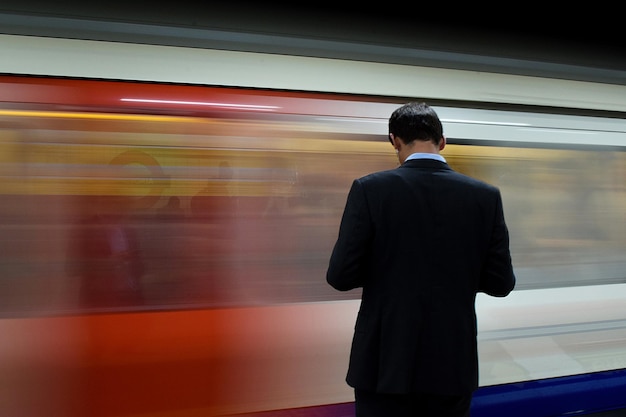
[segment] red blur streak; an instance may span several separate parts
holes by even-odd
[[[4,375],[2,392],[13,392],[13,401],[0,402],[0,415],[36,417],[85,417],[144,416],[209,417],[346,402],[350,391],[343,381],[349,334],[344,328],[354,320],[353,308],[345,304],[309,304],[225,309],[104,314],[28,319],[7,319],[0,321],[0,330],[10,342],[2,343],[4,363],[0,363],[0,374]],[[308,325],[315,316],[323,326]],[[333,341],[332,353],[328,350],[329,338]]]
[[[226,347],[233,342],[225,336],[229,324],[218,311],[200,311],[196,312],[117,314],[49,318],[1,320],[3,337],[12,341],[3,343],[3,358],[8,358],[0,366],[3,381],[0,385],[10,399],[0,401],[0,415],[9,416],[48,417],[52,416],[81,417],[120,416],[196,408],[209,409],[220,405],[225,400],[221,382],[227,369],[224,358]]]
[[[80,318],[80,322],[86,333],[88,342],[85,351],[83,374],[86,389],[82,398],[75,398],[90,417],[115,416],[182,410],[191,408],[202,409],[218,408],[227,396],[222,392],[224,373],[228,372],[227,347],[233,342],[223,335],[229,325],[228,320],[221,318],[220,311],[198,311],[192,312],[123,314],[119,315],[97,315]]]
[[[79,109],[83,111],[90,109],[94,111],[127,112],[132,111],[165,114],[171,113],[180,115],[188,113],[196,115],[227,112],[254,111],[254,106],[259,106],[257,111],[267,113],[350,117],[380,117],[380,109],[362,97],[357,98],[348,96],[297,92],[212,87],[208,86],[173,85],[165,84],[39,77],[0,76],[0,102],[38,105],[67,106],[65,110]],[[225,106],[213,105],[189,104],[194,103],[224,103]],[[143,100],[147,101],[124,101],[124,99]],[[251,106],[247,111],[244,106]]]
[[[204,409],[217,408],[230,396],[224,394],[222,380],[227,377],[227,346],[234,342],[228,338],[229,321],[218,311],[187,311],[126,314],[110,314],[49,318],[3,320],[0,324],[3,330],[3,337],[11,338],[14,349],[12,362],[0,364],[5,379],[3,393],[12,392],[11,401],[0,401],[0,415],[38,417],[51,416],[80,417],[120,416],[197,408]],[[10,356],[6,351],[3,357]]]

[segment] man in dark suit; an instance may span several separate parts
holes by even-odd
[[[396,110],[389,119],[389,139],[396,151],[401,165],[397,168],[368,175],[354,181],[348,196],[337,239],[328,267],[327,282],[340,292],[362,287],[362,300],[356,323],[346,382],[355,389],[356,417],[426,416],[430,417],[469,416],[472,393],[478,386],[477,329],[475,307],[476,293],[482,292],[499,297],[507,296],[516,284],[510,256],[508,231],[504,218],[501,196],[498,188],[453,171],[440,154],[446,143],[441,122],[433,109],[422,103],[409,103]]]

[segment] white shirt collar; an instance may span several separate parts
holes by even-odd
[[[442,155],[438,154],[428,153],[413,153],[406,158],[405,162],[409,160],[416,159],[432,159],[440,161],[446,163],[445,159]]]

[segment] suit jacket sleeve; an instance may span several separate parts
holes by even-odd
[[[339,229],[339,234],[331,256],[327,273],[327,282],[336,289],[342,291],[350,290],[358,287],[362,287],[366,277],[366,260],[372,237],[372,227],[364,189],[362,183],[357,179],[353,183],[349,193]]]
[[[509,294],[515,286],[516,280],[513,270],[509,246],[509,236],[503,213],[503,208],[501,196],[498,190],[496,201],[496,205],[494,213],[494,224],[491,235],[485,261],[483,265],[479,290],[491,296],[503,297]]]

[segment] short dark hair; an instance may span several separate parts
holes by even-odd
[[[401,138],[407,144],[415,140],[426,141],[431,141],[438,145],[443,135],[443,126],[436,112],[429,106],[425,103],[412,102],[404,105],[393,112],[389,120],[389,133]]]

